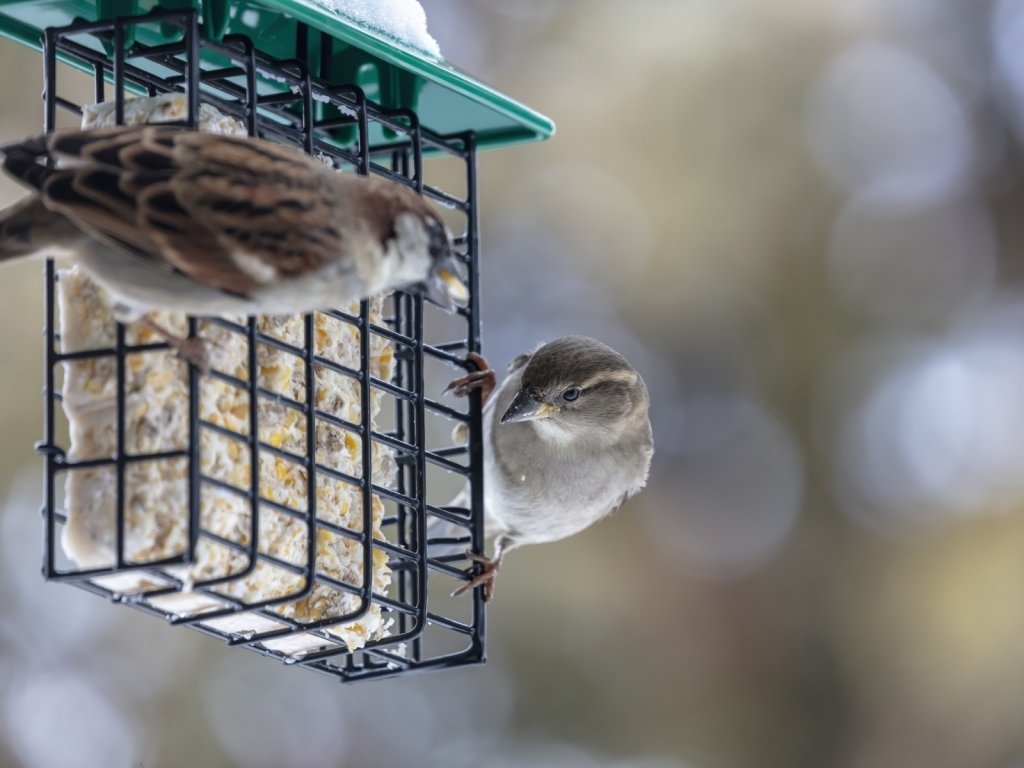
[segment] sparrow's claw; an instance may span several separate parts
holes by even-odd
[[[466,583],[452,593],[451,597],[457,597],[479,586],[483,586],[483,602],[488,602],[492,599],[494,591],[494,582],[501,565],[502,559],[500,555],[492,559],[467,550],[466,557],[481,566],[480,571]]]
[[[474,389],[481,389],[481,402],[485,403],[496,385],[496,375],[482,356],[476,353],[468,353],[466,360],[476,366],[478,370],[468,374],[451,382],[444,390],[443,394],[451,393],[459,397],[465,397]]]
[[[467,396],[472,390],[478,388],[482,390],[482,397],[486,398],[490,390],[495,386],[495,373],[489,370],[481,372],[475,372],[451,382],[444,391],[445,394],[450,393],[456,396],[461,397]]]
[[[177,354],[179,358],[195,367],[203,374],[208,374],[211,368],[205,339],[195,337],[182,337],[168,330],[148,317],[144,316],[138,322],[143,325],[161,337]]]
[[[179,338],[177,344],[168,339],[168,343],[175,349],[179,358],[195,367],[202,374],[209,374],[211,367],[205,339],[194,337]]]

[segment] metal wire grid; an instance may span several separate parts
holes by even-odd
[[[455,242],[468,273],[471,301],[458,313],[465,326],[464,338],[440,344],[424,341],[424,301],[416,294],[397,292],[388,299],[384,326],[371,323],[367,300],[357,316],[338,311],[325,313],[359,331],[361,367],[356,371],[314,354],[312,314],[304,319],[305,344],[300,348],[258,331],[255,318],[241,325],[219,318],[203,319],[247,339],[248,380],[213,370],[212,375],[248,392],[249,435],[239,434],[200,419],[198,372],[189,368],[189,444],[187,450],[131,455],[125,449],[125,364],[129,354],[167,348],[164,344],[128,345],[120,323],[112,348],[62,353],[55,323],[55,270],[52,260],[45,267],[45,435],[38,447],[45,457],[45,578],[70,582],[83,589],[273,657],[348,681],[484,662],[484,609],[479,589],[458,601],[429,595],[428,575],[466,578],[456,565],[463,555],[427,556],[428,519],[439,518],[465,528],[465,537],[449,541],[482,551],[482,453],[479,393],[473,394],[464,413],[427,397],[424,369],[428,359],[461,365],[466,351],[479,351],[475,141],[472,132],[439,136],[420,124],[414,111],[385,109],[369,101],[359,87],[333,84],[311,74],[302,60],[278,61],[257,51],[245,36],[226,36],[220,43],[205,38],[196,12],[156,12],[145,15],[47,29],[44,36],[45,130],[55,130],[58,108],[80,114],[82,107],[58,94],[58,53],[93,73],[95,102],[104,101],[107,85],[112,83],[116,122],[122,123],[128,89],[150,95],[183,91],[187,96],[189,125],[197,125],[200,100],[244,122],[250,135],[286,142],[328,158],[337,167],[384,176],[409,185],[463,217],[465,229]],[[189,461],[188,548],[180,555],[159,561],[133,562],[125,557],[125,469],[133,461]],[[56,404],[60,399],[57,366],[65,361],[112,356],[116,362],[116,456],[101,459],[69,460],[57,437]],[[56,539],[68,516],[59,506],[58,482],[67,472],[112,465],[116,472],[116,561],[109,567],[82,569],[59,562]],[[202,537],[246,555],[246,571],[193,584],[192,591],[217,599],[225,607],[189,616],[174,615],[151,604],[150,599],[187,588],[165,569],[194,561]],[[264,641],[310,630],[327,639],[326,626],[352,622],[368,612],[372,600],[395,619],[394,634],[353,653],[338,645],[296,659],[261,646]],[[202,474],[198,458],[202,430],[212,430],[248,446],[252,483],[245,491]],[[243,496],[250,506],[248,545],[232,541],[201,527],[201,490],[211,485]],[[300,519],[306,524],[307,560],[302,566],[276,559],[258,549],[260,506]],[[263,451],[302,465],[307,476],[307,509],[300,511],[259,496],[259,456]],[[261,561],[303,576],[303,588],[290,595],[248,604],[214,588],[251,572]],[[258,386],[256,348],[268,344],[303,361],[306,386],[304,401],[294,400]],[[292,409],[306,419],[306,455],[292,454],[259,440],[257,403],[271,400]],[[339,582],[316,569],[316,532],[326,530],[362,543],[362,584]],[[351,530],[323,521],[316,513],[316,477],[329,476],[361,489],[362,530]],[[314,370],[320,367],[359,381],[362,423],[351,423],[315,408]],[[310,624],[285,617],[272,608],[308,595],[316,583],[359,596],[358,610]],[[317,424],[330,424],[360,437],[363,473],[353,477],[315,461]],[[428,466],[456,473],[468,479],[471,511],[432,504],[427,490]],[[466,193],[464,200],[424,182],[424,153],[440,153],[464,162]],[[198,623],[247,610],[287,627],[263,633],[229,634]],[[427,414],[468,425],[467,445],[428,448]],[[96,578],[131,571],[143,571],[169,586],[121,595],[95,583]],[[395,346],[396,372],[393,382],[380,381],[369,373],[371,335],[382,336]],[[157,46],[125,45],[133,25],[156,24],[181,30],[179,41]],[[397,485],[390,489],[372,481],[373,443],[393,449],[398,465]],[[394,400],[394,430],[370,431],[371,391],[383,392]],[[373,550],[386,552],[394,581],[388,595],[372,591]],[[395,509],[381,522],[387,541],[371,538],[372,491]],[[383,126],[389,140],[371,145],[370,127]],[[310,31],[298,24],[297,51],[306,51]],[[196,335],[200,322],[190,318],[190,334]],[[322,50],[330,51],[330,38],[323,35]],[[355,130],[355,145],[343,142]]]

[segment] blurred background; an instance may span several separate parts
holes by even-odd
[[[343,688],[39,578],[40,462],[30,448],[41,433],[41,277],[38,263],[4,267],[1,313],[5,397],[0,400],[0,493],[0,765],[55,768],[89,766],[533,766],[559,768],[1019,768],[1024,764],[1024,222],[1024,1],[874,0],[690,0],[679,2],[425,0],[430,30],[448,59],[557,121],[552,141],[482,155],[484,348],[495,368],[541,341],[571,332],[598,336],[620,350],[643,372],[650,388],[657,451],[649,488],[614,516],[568,542],[519,550],[506,563],[488,618],[488,666]],[[0,53],[0,138],[8,140],[41,128],[39,56],[3,40]],[[3,180],[2,203],[21,194]]]

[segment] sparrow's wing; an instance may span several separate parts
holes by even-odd
[[[509,364],[506,371],[506,374],[510,374],[526,366],[532,356],[531,354],[520,354],[513,359]]]
[[[258,282],[269,282],[314,271],[346,251],[341,223],[353,213],[342,208],[355,197],[342,194],[345,183],[358,183],[355,176],[337,174],[296,149],[261,140],[233,138],[194,132],[178,132],[174,136],[173,156],[180,169],[172,177],[169,190],[181,211],[174,214],[180,220],[183,214],[215,234],[222,246],[235,256],[243,270]],[[375,232],[382,240],[391,233],[390,219],[382,232]]]
[[[230,255],[212,234],[195,221],[181,227],[146,225],[157,213],[155,206],[165,201],[159,198],[153,203],[143,203],[142,194],[166,186],[174,171],[172,128],[134,127],[40,135],[3,148],[5,172],[39,191],[44,206],[63,215],[91,236],[134,254],[156,266],[185,273],[199,282],[239,294],[246,294],[253,288],[253,282],[232,263]],[[196,268],[186,269],[174,255],[189,250]]]
[[[64,215],[88,233],[181,272],[200,283],[245,296],[267,283],[315,268],[340,249],[340,236],[332,222],[330,188],[319,165],[302,153],[262,141],[203,134],[177,126],[154,125],[67,132],[37,137],[3,149],[6,171],[40,190],[45,206]],[[57,168],[40,165],[39,160],[57,160]]]
[[[634,483],[626,489],[618,500],[610,509],[607,514],[614,514],[629,499],[641,491],[646,484],[654,451],[653,436],[649,420],[645,420],[644,428],[636,438],[625,450],[628,453],[639,457],[643,469],[637,476]]]

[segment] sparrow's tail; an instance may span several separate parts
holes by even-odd
[[[48,135],[40,134],[15,143],[0,147],[0,153],[3,157],[3,169],[8,175],[37,190],[41,191],[46,180],[56,169],[39,162],[48,154]]]
[[[73,249],[74,243],[82,238],[82,233],[64,217],[47,209],[36,195],[32,195],[0,212],[0,263],[19,258],[36,255],[60,255]]]

